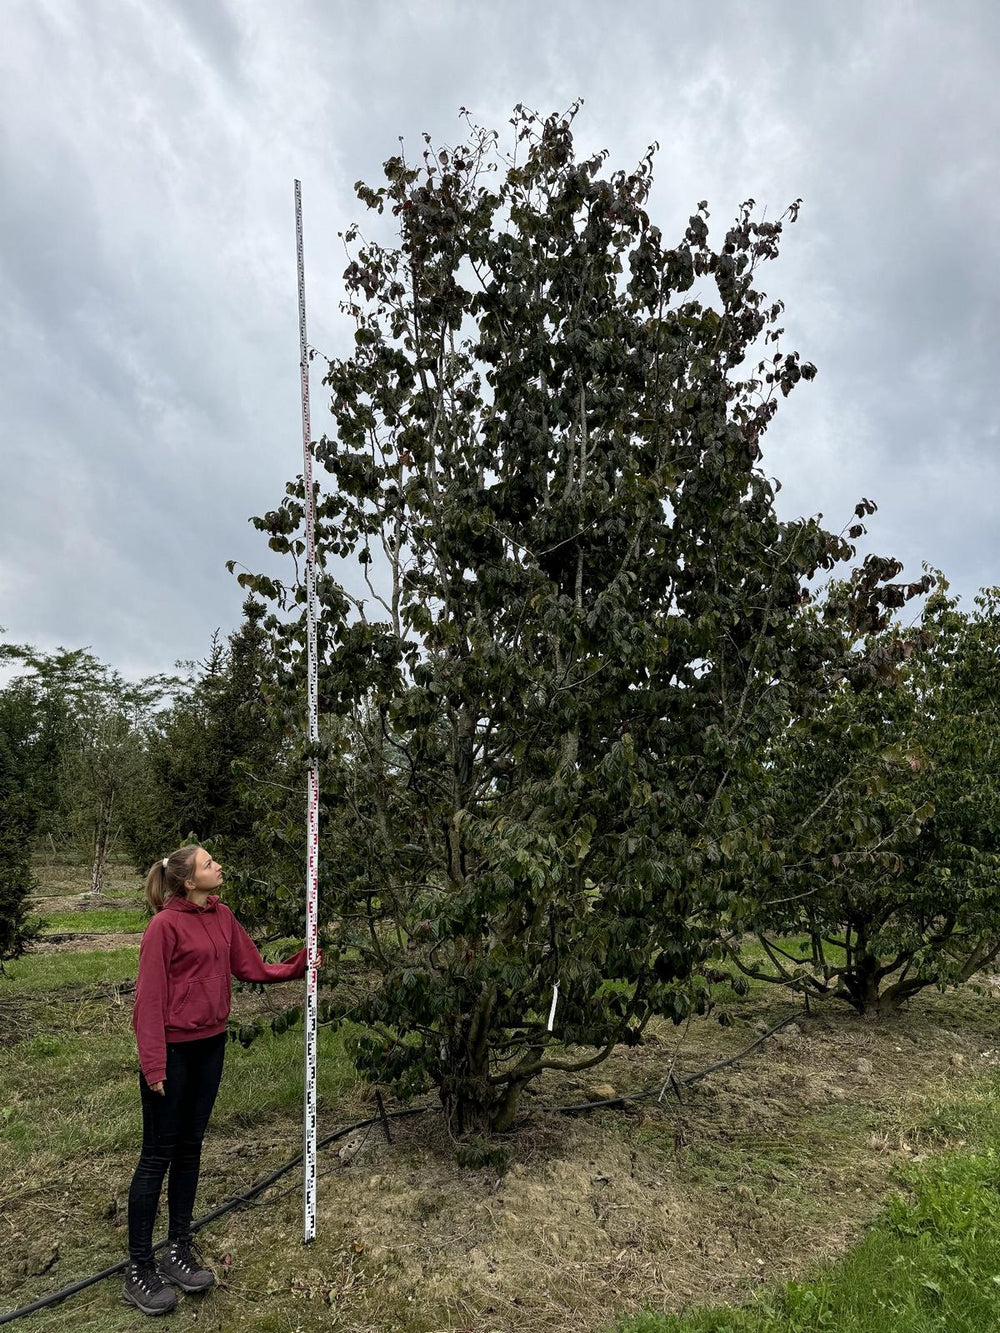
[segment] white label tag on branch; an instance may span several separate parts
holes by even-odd
[[[553,985],[553,991],[550,1009],[547,1026],[547,1030],[550,1032],[553,1030],[554,1020],[558,1000],[559,988],[558,980]]]

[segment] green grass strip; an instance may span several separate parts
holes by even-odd
[[[994,1145],[1000,1140],[997,1080],[990,1080],[989,1092],[944,1117],[980,1141],[978,1151],[953,1154],[901,1171],[902,1192],[891,1197],[884,1211],[857,1247],[841,1260],[819,1270],[810,1280],[789,1282],[780,1288],[763,1291],[746,1307],[697,1310],[678,1316],[648,1313],[618,1324],[619,1333],[824,1333],[828,1330],[840,1333],[979,1333],[1000,1328],[1000,1153]]]
[[[6,996],[24,996],[36,992],[56,990],[64,986],[135,980],[138,965],[139,949],[138,944],[114,949],[30,954],[5,964],[0,980],[0,1002]]]
[[[44,917],[43,936],[47,934],[92,934],[143,932],[150,918],[146,910],[115,909],[109,908],[89,911],[46,913]]]

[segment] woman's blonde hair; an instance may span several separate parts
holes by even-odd
[[[169,899],[176,896],[186,897],[186,881],[193,876],[195,858],[200,848],[195,845],[178,849],[152,866],[147,876],[145,892],[148,905],[153,915],[161,910]]]

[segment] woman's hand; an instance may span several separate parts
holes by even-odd
[[[150,1090],[161,1095],[165,1095],[164,1086],[164,1079],[155,1083],[149,1084]]]

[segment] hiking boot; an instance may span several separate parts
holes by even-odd
[[[162,1280],[153,1261],[142,1262],[130,1261],[126,1269],[123,1293],[126,1301],[134,1305],[143,1313],[150,1316],[164,1315],[174,1310],[177,1304],[176,1296],[169,1286]]]
[[[188,1293],[203,1292],[215,1284],[215,1273],[205,1266],[203,1255],[197,1245],[191,1240],[180,1239],[171,1241],[163,1257],[158,1260],[158,1271],[162,1277]]]

